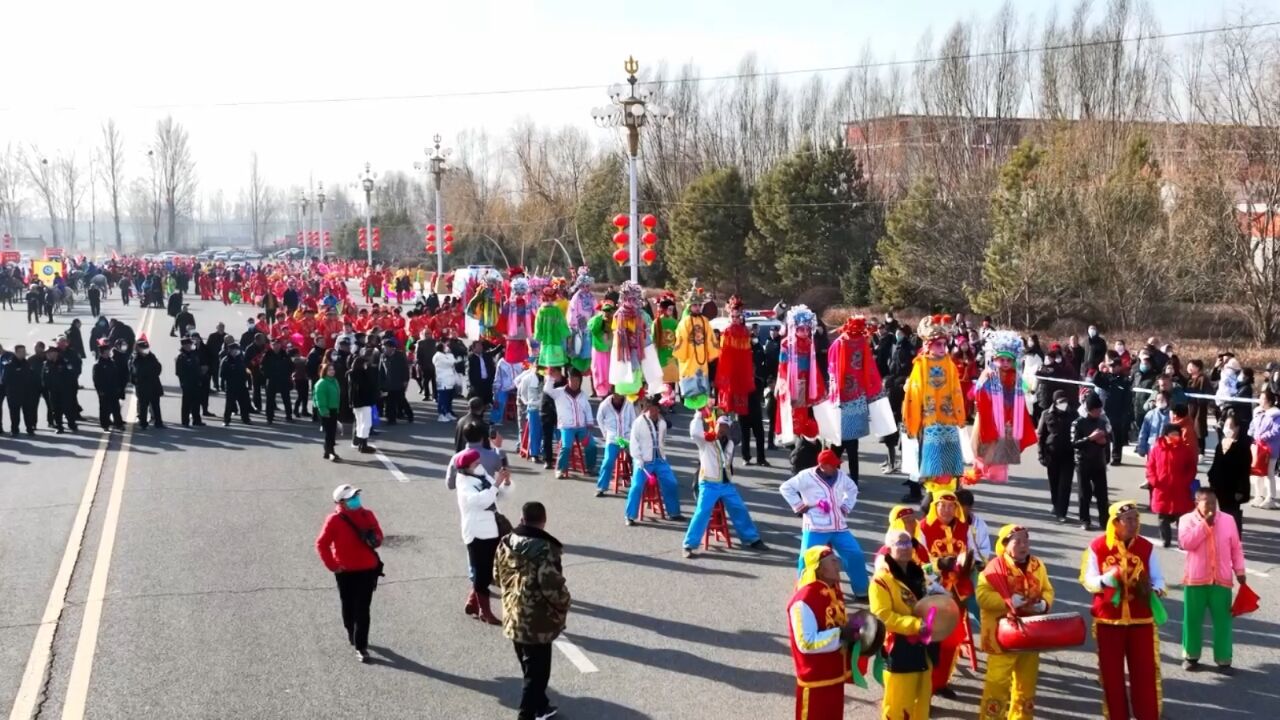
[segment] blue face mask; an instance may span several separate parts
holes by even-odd
[[[361,509],[362,503],[360,495],[356,495],[345,501],[345,503],[347,508],[351,510],[356,510]]]
[[[1151,367],[1149,363],[1144,362],[1139,365],[1141,371],[1145,372],[1150,371]]]

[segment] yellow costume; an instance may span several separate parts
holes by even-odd
[[[870,612],[886,625],[885,653],[888,657],[884,678],[884,692],[881,717],[895,720],[908,717],[912,720],[928,720],[932,693],[930,669],[932,664],[929,648],[936,648],[936,644],[928,646],[915,642],[923,628],[923,620],[913,614],[914,605],[923,595],[923,570],[919,576],[919,595],[896,577],[888,565],[893,560],[887,559],[876,571],[869,589]],[[911,567],[920,568],[912,562]]]
[[[1022,596],[1027,602],[1044,601],[1043,612],[1048,612],[1052,605],[1055,595],[1044,564],[1037,558],[1030,555],[1024,567],[1020,567],[1006,551],[1007,540],[1012,533],[1022,528],[1012,525],[1007,525],[1000,530],[996,544],[997,557],[979,577],[976,594],[980,610],[981,644],[988,657],[983,693],[979,709],[979,720],[1028,720],[1034,716],[1034,706],[1040,654],[1036,652],[1004,653],[996,639],[998,621],[1009,613],[1004,598],[988,579],[990,573],[1006,573],[1009,594]]]
[[[686,406],[692,409],[699,409],[705,405],[711,391],[709,363],[719,358],[719,347],[707,317],[690,313],[681,319],[676,329],[674,352],[679,371],[679,389]],[[700,307],[702,302],[698,303],[689,307]]]

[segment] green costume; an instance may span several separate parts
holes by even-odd
[[[539,345],[538,365],[544,367],[563,367],[567,362],[565,344],[570,337],[570,330],[563,311],[554,303],[546,303],[541,306],[536,316],[534,331],[534,339]]]
[[[1184,588],[1184,611],[1182,641],[1184,658],[1200,660],[1203,642],[1203,617],[1207,608],[1211,618],[1214,662],[1220,665],[1231,664],[1233,654],[1232,633],[1232,589],[1218,585],[1192,585]]]

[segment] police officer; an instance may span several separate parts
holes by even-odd
[[[160,398],[163,394],[163,387],[160,379],[162,368],[160,361],[151,352],[149,343],[144,335],[135,345],[135,354],[131,361],[130,368],[131,379],[134,385],[138,401],[138,414],[137,425],[139,429],[147,429],[149,421],[153,419],[156,429],[164,429],[160,405]]]
[[[5,385],[5,401],[8,407],[12,437],[18,435],[20,414],[25,424],[27,435],[34,435],[36,415],[40,394],[41,379],[36,376],[36,370],[27,356],[26,347],[20,344],[14,346],[13,353],[7,360],[4,371]]]
[[[227,345],[227,353],[219,366],[219,375],[225,394],[223,421],[224,428],[229,426],[233,411],[238,411],[244,424],[250,424],[250,409],[249,372],[239,343],[233,342]]]
[[[100,339],[96,351],[96,359],[92,374],[94,387],[98,397],[100,425],[104,432],[111,429],[122,430],[125,426],[122,416],[120,403],[124,393],[124,388],[121,384],[118,370],[113,355],[113,349],[104,339]]]
[[[77,432],[76,394],[78,386],[78,377],[74,372],[66,352],[55,344],[46,350],[46,359],[43,370],[48,402],[50,406],[51,422],[57,434],[65,434],[64,423],[73,432]]]
[[[282,348],[282,344],[279,338],[273,338],[262,360],[261,367],[265,382],[267,396],[265,410],[267,424],[273,424],[277,408],[276,401],[278,397],[283,403],[286,422],[293,422],[292,414],[293,410],[290,395],[292,387],[291,377],[292,373],[292,360]]]
[[[181,424],[185,427],[193,425],[198,427],[204,425],[201,413],[201,403],[203,384],[202,359],[195,349],[193,339],[189,336],[181,338],[181,349],[175,360],[175,372],[178,378],[181,391]]]

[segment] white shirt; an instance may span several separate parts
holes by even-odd
[[[984,561],[992,557],[992,547],[989,529],[983,518],[975,513],[966,518],[969,520],[969,547],[973,548],[980,554],[980,559]]]
[[[718,440],[709,441],[704,438],[705,423],[701,416],[695,413],[690,424],[689,434],[698,451],[700,467],[699,472],[699,479],[709,482],[722,482],[727,477],[732,478],[732,461],[735,444],[729,439],[723,447]]]
[[[1086,550],[1086,567],[1084,575],[1084,584],[1087,590],[1095,594],[1103,592],[1104,576],[1098,565],[1096,553]],[[1147,566],[1147,569],[1152,589],[1163,590],[1167,588],[1158,559],[1158,554],[1153,547]]]
[[[580,388],[576,396],[567,393],[567,386],[556,388],[550,374],[548,374],[543,385],[543,392],[552,398],[555,404],[557,416],[557,427],[561,429],[585,428],[594,424],[588,395],[584,389]]]
[[[803,518],[803,527],[811,531],[822,532],[835,532],[848,529],[845,518],[855,506],[858,494],[858,487],[843,470],[839,470],[835,482],[830,485],[819,477],[816,467],[802,471],[782,484],[778,490],[794,512],[798,512],[803,505],[808,507]],[[825,499],[831,508],[825,512],[818,504]]]
[[[437,388],[453,389],[459,382],[455,365],[456,357],[451,353],[442,350],[433,355],[432,362],[435,371]]]
[[[515,378],[515,367],[506,360],[504,356],[497,361],[494,377],[494,392],[508,392],[514,388]]]
[[[540,408],[542,395],[542,379],[537,376],[536,368],[531,366],[520,374],[515,380],[518,402],[528,408]]]
[[[461,530],[462,538],[467,544],[476,539],[498,538],[498,533],[495,512],[488,509],[495,504],[504,489],[493,485],[493,479],[481,470],[482,476],[469,475],[459,472],[456,477],[457,495],[461,518]],[[489,481],[489,487],[482,489],[485,480]]]
[[[630,454],[634,462],[643,465],[653,462],[660,456],[665,459],[665,441],[667,430],[667,422],[660,416],[656,423],[649,420],[647,414],[641,414],[632,424],[630,434]]]
[[[636,418],[635,404],[624,399],[621,410],[615,409],[609,397],[601,401],[597,410],[596,420],[597,426],[601,429],[606,444],[614,444],[619,437],[627,438]]]

